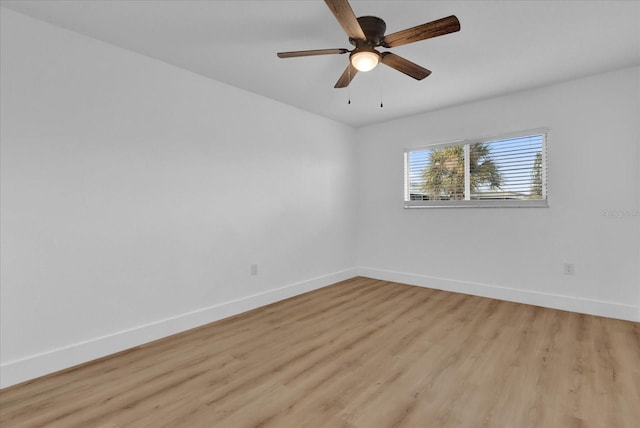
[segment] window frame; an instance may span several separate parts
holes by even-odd
[[[493,136],[460,140],[430,144],[404,149],[404,209],[425,208],[549,208],[548,197],[547,162],[548,128],[537,128],[528,130],[508,133]],[[470,145],[474,144],[505,140],[542,134],[542,199],[480,200],[411,200],[409,157],[409,153],[421,150],[434,150],[452,146],[462,146],[466,154]],[[465,173],[465,191],[468,192],[468,178]],[[465,158],[465,164],[470,160],[468,154]]]

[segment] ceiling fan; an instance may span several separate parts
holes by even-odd
[[[430,75],[431,71],[404,58],[389,52],[378,52],[377,47],[391,48],[459,31],[460,23],[454,15],[387,35],[385,35],[386,25],[382,19],[372,16],[356,17],[350,5],[348,0],[325,0],[325,2],[349,37],[349,41],[355,48],[350,50],[343,48],[282,52],[276,53],[279,58],[287,58],[320,55],[349,53],[349,64],[335,84],[334,88],[343,88],[348,86],[358,71],[366,72],[376,67],[380,62],[417,80],[421,80]]]

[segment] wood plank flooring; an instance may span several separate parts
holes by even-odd
[[[356,277],[339,283],[74,368],[0,391],[0,427],[4,427],[388,427],[499,427],[640,428],[640,324]]]

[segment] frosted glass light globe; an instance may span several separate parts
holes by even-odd
[[[378,64],[380,60],[380,56],[377,52],[373,51],[363,50],[365,51],[357,51],[353,53],[350,57],[351,64],[359,71],[364,72],[370,71],[375,68]]]

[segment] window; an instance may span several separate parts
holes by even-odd
[[[405,193],[404,204],[406,208],[421,207],[547,207],[546,172],[546,130],[536,130],[487,139],[480,139],[436,145],[405,151]]]

